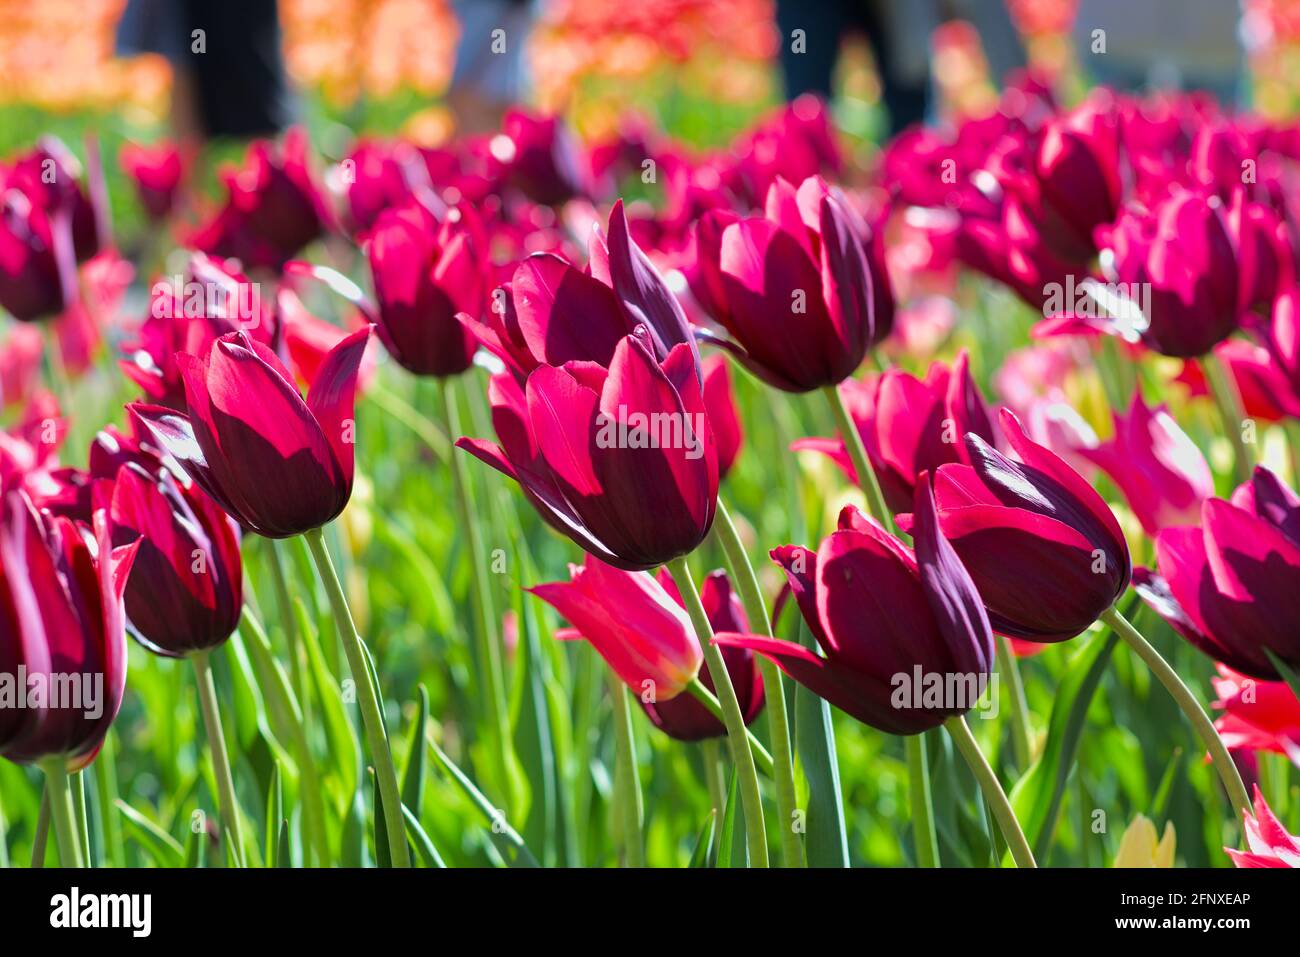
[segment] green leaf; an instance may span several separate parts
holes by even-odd
[[[1037,860],[1045,862],[1069,776],[1074,763],[1090,703],[1107,667],[1118,636],[1108,629],[1091,638],[1069,663],[1057,687],[1043,751],[1025,775],[1017,782],[1010,796],[1013,807]]]
[[[401,796],[403,806],[412,810],[418,815],[422,808],[425,785],[426,752],[423,746],[429,706],[429,699],[427,690],[421,682],[417,688],[419,698],[416,718],[411,728],[408,741],[407,762],[403,777]]]
[[[809,797],[804,838],[808,867],[849,867],[847,833],[841,791],[835,736],[830,705],[797,683],[794,690],[795,751],[809,785]],[[800,621],[800,640],[811,648],[811,638],[804,624]],[[793,822],[782,822],[782,826],[791,826]]]
[[[321,706],[324,727],[333,767],[342,783],[341,792],[348,804],[343,805],[344,810],[348,809],[357,791],[360,757],[357,740],[343,703],[340,684],[328,667],[317,637],[317,630],[307,616],[306,608],[298,597],[295,601],[295,608],[299,621],[299,627],[307,653],[317,699]]]
[[[469,799],[488,819],[490,840],[511,867],[536,868],[540,865],[519,834],[509,823],[502,814],[473,783],[469,778],[430,738],[428,744],[435,758],[461,788]]]
[[[523,684],[518,717],[515,729],[516,752],[533,794],[523,828],[526,842],[540,849],[543,861],[550,867],[555,859],[556,799],[557,794],[556,765],[545,685],[546,661],[541,651],[540,632],[535,599],[522,592],[519,604],[520,637],[517,664]]]
[[[276,856],[279,848],[279,834],[284,816],[284,803],[280,764],[277,760],[273,768],[271,782],[268,789],[266,810],[265,859],[269,867],[287,866],[287,862],[280,861]]]
[[[743,835],[744,830],[743,819],[738,796],[736,775],[733,771],[730,777],[716,863],[717,868],[731,868],[736,866],[736,859],[739,858],[741,867],[745,866],[745,856],[747,852],[744,838],[737,842],[736,837],[738,832]]]
[[[403,805],[402,809],[408,837],[426,867],[441,869],[446,866],[436,848],[416,817],[409,808]]]
[[[129,832],[157,865],[165,867],[182,867],[185,862],[185,852],[181,845],[166,830],[123,800],[118,798],[116,805],[123,818]]]
[[[292,866],[291,860],[290,841],[288,821],[284,820],[280,824],[275,862],[275,866],[281,868],[287,868]]]
[[[713,842],[717,821],[717,810],[711,807],[698,837],[688,866],[693,869],[709,867]]]
[[[1263,648],[1264,653],[1279,673],[1282,679],[1296,696],[1300,700],[1300,672],[1289,665],[1268,648]]]
[[[382,797],[373,769],[368,769],[368,775],[371,785],[373,800],[372,812],[374,833],[373,837],[377,866],[381,868],[391,868],[392,864],[390,848],[388,843],[387,828]]]

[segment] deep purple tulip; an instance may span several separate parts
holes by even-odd
[[[126,585],[125,602],[128,631],[151,651],[171,658],[219,646],[236,630],[242,608],[242,565],[236,526],[220,507],[195,487],[185,488],[165,469],[152,473],[136,464],[125,464],[118,473],[113,488],[110,511],[114,543],[123,544],[139,540],[133,574]]]
[[[358,369],[370,332],[369,326],[341,340],[328,354],[304,402],[292,375],[272,352],[240,330],[216,339],[207,356],[177,355],[185,385],[188,415],[161,407],[136,404],[127,406],[154,438],[227,513],[251,531],[269,538],[286,538],[323,526],[341,513],[350,498],[353,480],[355,424],[353,414]]]
[[[110,522],[103,510],[94,515],[94,545],[72,521],[37,512],[25,493],[10,491],[0,503],[0,672],[25,694],[26,707],[0,707],[0,756],[23,765],[54,757],[65,758],[70,769],[82,768],[93,760],[119,710],[125,686],[127,655],[122,598],[136,545],[112,548]],[[77,687],[79,700],[53,696],[57,687]],[[30,696],[35,685],[43,685],[47,692],[39,705]]]
[[[726,726],[692,695],[685,694],[649,703],[642,695],[638,699],[652,723],[671,737],[686,742],[726,736]],[[725,572],[718,570],[707,575],[700,589],[700,598],[714,633],[749,633],[748,620]],[[745,724],[750,725],[765,705],[765,689],[753,652],[743,647],[723,647],[721,651]],[[661,585],[678,604],[684,606],[675,583],[667,572],[661,569],[657,576]],[[698,678],[709,691],[717,693],[708,664],[703,663]]]
[[[768,192],[765,216],[741,219],[719,209],[702,216],[697,227],[697,297],[728,335],[717,340],[759,378],[784,391],[801,392],[838,384],[854,373],[870,348],[888,333],[874,307],[875,275],[852,216],[841,199],[820,178],[810,177],[797,188],[779,178]]]
[[[397,362],[415,375],[445,377],[463,373],[472,363],[477,344],[472,334],[457,319],[458,312],[478,316],[483,310],[485,298],[482,251],[477,249],[473,234],[457,217],[438,223],[419,203],[411,202],[399,208],[383,211],[368,236],[367,251],[377,302],[376,325],[379,338]]]
[[[654,358],[648,338],[629,335],[618,344],[608,368],[590,361],[535,368],[522,388],[512,376],[496,375],[489,390],[495,430],[501,444],[462,437],[456,444],[521,484],[526,496],[550,524],[601,560],[627,570],[651,569],[694,550],[707,535],[714,517],[719,482],[717,453],[690,347],[684,343],[674,346],[661,366]]]
[[[1199,527],[1162,529],[1156,540],[1158,575],[1141,568],[1135,578],[1140,595],[1194,646],[1237,671],[1258,679],[1278,680],[1280,676],[1264,649],[1294,669],[1300,668],[1300,498],[1270,471],[1257,467],[1251,481],[1237,489],[1230,502],[1211,498],[1204,503]]]
[[[1014,415],[1004,408],[999,419],[1004,435],[1020,461],[1010,459],[973,434],[965,436],[972,465],[950,464],[938,468],[934,482],[940,525],[983,596],[994,631],[1011,637],[1040,642],[1062,641],[1081,633],[1119,598],[1132,575],[1129,551],[1120,526],[1101,496],[1056,454],[1029,439]]]
[[[917,486],[915,501],[915,552],[882,529],[879,525],[850,506],[841,513],[838,530],[823,540],[817,552],[791,545],[773,550],[772,557],[784,567],[801,614],[825,656],[820,656],[796,643],[755,636],[718,635],[718,645],[764,653],[800,684],[858,720],[892,734],[916,734],[936,727],[950,717],[972,709],[983,692],[994,661],[993,635],[979,593],[940,528],[929,482]]]

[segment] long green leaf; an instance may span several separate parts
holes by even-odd
[[[488,832],[492,842],[510,866],[536,868],[540,865],[519,834],[468,777],[441,749],[430,737],[428,744],[435,758],[464,792],[469,799],[487,818],[489,823]]]
[[[849,867],[847,831],[842,799],[835,738],[830,705],[800,685],[795,685],[795,751],[809,786],[809,798],[805,826],[805,847],[808,867]],[[812,644],[806,626],[800,621],[800,639],[807,645]],[[782,826],[793,826],[793,822],[782,822]]]

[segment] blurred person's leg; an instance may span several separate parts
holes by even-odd
[[[780,57],[786,99],[793,100],[804,93],[813,93],[830,100],[833,74],[843,34],[850,24],[850,15],[854,0],[776,0],[776,21],[780,36]]]
[[[499,129],[506,109],[525,100],[527,79],[526,50],[527,41],[538,15],[538,4],[532,0],[452,0],[452,7],[461,27],[453,74],[447,94],[447,101],[455,116],[457,133],[463,134],[491,133]]]
[[[926,120],[931,100],[930,73],[930,37],[940,21],[937,4],[931,0],[868,0],[860,5],[857,22],[865,32],[876,61],[882,87],[882,99],[889,116],[889,135],[894,135],[908,126]]]

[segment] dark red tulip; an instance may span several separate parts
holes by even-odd
[[[719,475],[720,479],[725,478],[734,463],[744,441],[743,430],[739,413],[735,403],[727,360],[721,355],[713,355],[703,360],[704,375],[703,386],[703,398],[709,420],[713,430],[717,448]]]
[[[269,538],[286,538],[323,526],[341,513],[350,498],[353,481],[355,426],[353,411],[358,369],[370,333],[369,327],[345,337],[328,355],[304,402],[291,374],[271,351],[241,331],[217,338],[206,357],[177,355],[185,385],[188,415],[158,406],[135,404],[128,406],[161,448],[177,460],[193,480],[229,514],[249,530]]]
[[[278,324],[269,302],[261,297],[259,286],[227,263],[196,253],[181,276],[156,281],[151,289],[150,312],[134,338],[122,344],[125,357],[118,365],[140,387],[148,401],[184,412],[185,389],[177,354],[204,355],[219,336],[241,329],[269,348],[276,344]]]
[[[124,594],[128,631],[151,651],[171,658],[219,646],[235,631],[242,609],[242,567],[237,529],[222,509],[195,487],[186,488],[164,469],[152,473],[133,463],[121,467],[113,486],[110,511],[113,540],[120,545],[139,540],[134,569]]]
[[[962,349],[951,368],[939,361],[932,364],[924,382],[896,367],[865,382],[851,380],[842,387],[846,404],[860,433],[890,509],[898,513],[910,505],[919,476],[946,463],[972,464],[963,437],[972,432],[990,444],[998,444],[991,414],[969,370],[968,354]],[[828,455],[853,483],[858,482],[843,439],[811,438],[798,440],[790,447],[818,451]]]
[[[478,317],[485,306],[484,266],[473,235],[458,211],[439,224],[424,207],[413,201],[401,207],[381,212],[368,236],[367,251],[377,302],[377,334],[397,363],[416,375],[446,377],[461,373],[470,367],[477,344],[473,336],[457,319],[458,312]]]
[[[1056,454],[1029,440],[1015,416],[1004,408],[999,419],[1003,433],[1019,460],[1012,460],[972,433],[965,437],[972,465],[954,464],[939,467],[934,480],[939,519],[944,534],[963,561],[986,604],[994,631],[1011,637],[1043,642],[1063,641],[1082,632],[1116,601],[1128,585],[1131,572],[1130,552],[1118,523],[1101,496]]]
[[[717,452],[690,346],[675,345],[662,365],[655,361],[647,337],[627,336],[617,345],[608,369],[592,361],[573,361],[562,367],[540,366],[530,374],[523,388],[511,375],[494,376],[489,392],[495,429],[501,445],[462,437],[456,444],[518,482],[528,498],[549,523],[599,559],[626,570],[651,569],[694,550],[707,534],[714,518],[718,488]]]
[[[0,503],[0,673],[15,677],[25,671],[27,692],[38,682],[49,692],[40,706],[0,708],[0,756],[24,765],[55,757],[65,759],[70,769],[82,768],[93,760],[119,710],[124,691],[127,665],[122,594],[137,546],[112,547],[110,522],[103,510],[95,515],[93,544],[72,521],[37,512],[25,493],[10,491]],[[75,687],[79,694],[71,699],[54,696],[56,686]]]
[[[55,251],[54,225],[44,210],[36,206],[21,192],[14,191],[0,197],[0,306],[18,321],[33,321],[61,313],[65,307],[65,295]],[[72,255],[67,255],[65,269],[73,269]],[[67,217],[60,219],[66,229]]]
[[[851,506],[842,511],[838,530],[823,540],[816,553],[798,546],[782,546],[771,554],[784,569],[802,615],[825,657],[796,643],[762,637],[718,635],[720,646],[746,648],[767,655],[798,683],[858,720],[892,734],[913,734],[925,731],[973,708],[984,690],[994,659],[993,635],[979,593],[939,526],[929,482],[916,487],[915,552]],[[937,681],[942,691],[937,700],[925,692]]]
[[[1263,680],[1277,680],[1281,677],[1266,653],[1266,649],[1292,668],[1300,669],[1300,565],[1300,498],[1267,469],[1256,468],[1251,482],[1240,487],[1229,501],[1210,499],[1203,504],[1200,526],[1163,529],[1156,538],[1157,574],[1142,569],[1136,579],[1141,596],[1194,646],[1241,673]]]
[[[143,146],[128,142],[123,144],[119,154],[119,160],[123,170],[133,183],[138,197],[150,218],[155,221],[165,220],[175,208],[180,186],[185,174],[185,160],[179,148],[174,143],[164,142],[150,146]]]
[[[85,262],[100,252],[99,223],[95,207],[79,180],[82,169],[79,161],[63,143],[54,137],[44,137],[36,148],[17,158],[7,173],[1,176],[4,191],[20,193],[52,221],[57,211],[68,212],[76,263]]]
[[[760,378],[783,391],[800,392],[837,384],[853,374],[871,347],[888,333],[874,309],[875,275],[852,216],[841,200],[817,177],[806,179],[798,189],[780,179],[768,191],[765,217],[739,219],[725,211],[711,211],[701,218],[697,228],[697,297],[729,336],[717,341]]]
[[[289,259],[333,227],[333,217],[308,168],[308,140],[304,131],[297,127],[285,133],[282,149],[262,140],[250,145],[243,168],[223,170],[222,180],[229,197],[216,216],[191,235],[190,241],[194,248],[224,258],[238,258],[246,268],[280,269]]]
[[[575,197],[589,194],[589,175],[585,168],[581,148],[561,118],[554,116],[539,116],[520,109],[512,109],[505,116],[500,134],[491,140],[492,155],[504,167],[504,180],[534,202],[545,205],[559,205]]]
[[[530,256],[517,265],[511,282],[495,291],[486,322],[471,313],[460,317],[487,349],[499,357],[520,380],[540,365],[559,366],[571,361],[591,361],[607,367],[622,338],[643,328],[657,360],[664,361],[672,347],[684,342],[696,354],[693,330],[681,306],[654,265],[631,237],[621,199],[610,212],[607,235],[592,233],[589,268],[583,272],[557,255],[541,253]]]
[[[726,736],[726,726],[692,695],[683,694],[667,700],[647,701],[644,695],[638,697],[644,711],[655,726],[677,740],[693,741]],[[705,577],[699,595],[714,633],[745,633],[749,631],[748,622],[738,596],[734,592],[725,572],[719,569]],[[723,647],[721,651],[746,726],[751,724],[765,705],[765,688],[752,651],[739,647]],[[680,605],[684,606],[677,588],[670,575],[661,569],[657,576],[665,591]],[[708,663],[703,663],[698,678],[707,689],[716,693]]]
[[[1049,121],[1041,132],[1035,162],[1035,173],[1039,195],[1038,207],[1045,236],[1057,256],[1070,262],[1085,264],[1095,257],[1097,251],[1093,238],[1094,229],[1113,220],[1118,211],[1121,198],[1118,119],[1112,98],[1107,95],[1094,97],[1076,108]]]

